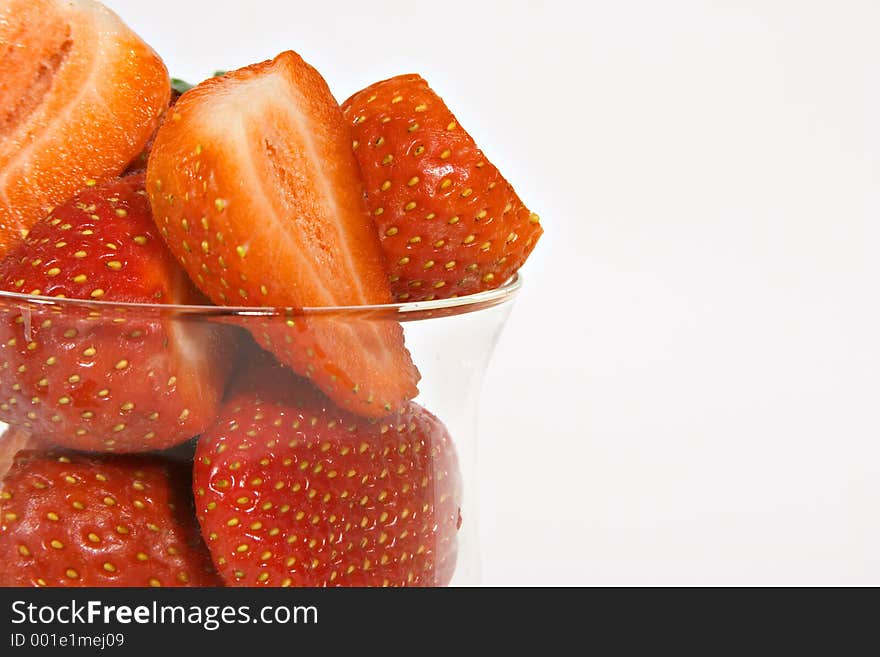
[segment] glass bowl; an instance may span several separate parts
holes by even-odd
[[[279,308],[154,305],[50,298],[0,291],[0,322],[7,330],[0,348],[0,418],[20,429],[6,431],[10,425],[0,421],[0,477],[9,466],[12,454],[25,442],[28,449],[58,452],[41,428],[62,420],[44,402],[47,398],[67,405],[63,412],[78,405],[105,404],[119,415],[119,423],[104,437],[102,451],[115,452],[129,427],[139,426],[125,421],[139,410],[128,408],[107,391],[109,373],[96,368],[86,375],[52,379],[54,388],[22,389],[18,367],[30,368],[28,380],[46,382],[34,369],[49,375],[56,361],[43,347],[43,338],[62,327],[69,339],[61,348],[85,350],[98,338],[104,344],[131,339],[133,325],[208,337],[222,331],[236,335],[228,358],[237,362],[254,358],[256,349],[246,331],[296,319],[309,327],[323,323],[392,322],[402,325],[406,344],[421,375],[416,402],[445,424],[456,456],[441,474],[435,461],[422,461],[424,482],[431,481],[433,489],[419,493],[420,508],[408,509],[405,496],[349,496],[350,517],[368,522],[372,531],[362,546],[370,558],[346,568],[343,557],[330,547],[345,544],[345,532],[316,520],[309,536],[321,535],[314,552],[335,573],[328,583],[344,585],[348,573],[351,582],[473,586],[480,582],[476,464],[478,420],[484,431],[492,431],[492,418],[479,418],[481,383],[495,345],[522,283],[518,274],[497,289],[461,298],[374,306],[289,309]],[[436,542],[406,551],[406,541],[392,531],[410,513],[420,514],[428,533]],[[401,557],[419,568],[407,581],[386,581],[381,570],[399,565]],[[185,462],[193,459],[197,436],[161,452],[163,457]],[[265,581],[242,577],[239,585],[296,585],[296,577],[281,580],[264,575]],[[18,514],[2,513],[7,496],[0,495],[0,534],[11,529],[9,518]],[[293,511],[288,517],[277,517],[283,531],[292,533],[298,521]],[[435,508],[448,510],[450,495],[458,504],[453,518],[432,515]],[[397,536],[398,548],[375,537]],[[196,513],[205,491],[196,485]],[[31,546],[29,559],[39,557],[42,546]],[[322,490],[319,475],[312,476],[312,489]],[[295,430],[282,428],[278,437],[295,436]],[[358,580],[359,569],[369,570],[370,578]],[[431,554],[446,562],[444,568],[430,560]],[[430,454],[443,445],[424,444]],[[309,567],[300,561],[290,572]],[[438,435],[428,433],[427,442],[439,440]],[[444,534],[443,523],[456,525],[449,531]],[[309,544],[302,544],[299,552],[308,554]],[[113,585],[112,572],[102,585]],[[332,468],[330,456],[323,474]],[[327,455],[336,453],[329,445]],[[293,506],[296,493],[290,492]],[[112,435],[122,425],[119,436]]]

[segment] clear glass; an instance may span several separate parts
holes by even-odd
[[[40,344],[40,331],[51,325],[77,330],[68,348],[83,348],[82,336],[100,333],[102,344],[117,333],[120,341],[132,325],[161,325],[165,331],[185,330],[198,336],[201,327],[206,335],[220,326],[254,327],[285,322],[295,315],[318,327],[322,322],[399,322],[404,331],[406,345],[421,373],[417,403],[435,415],[446,427],[454,445],[461,474],[460,522],[454,571],[450,581],[427,581],[427,585],[477,585],[480,581],[480,555],[478,537],[476,461],[478,422],[482,431],[492,431],[492,418],[479,418],[482,381],[495,346],[522,283],[518,274],[496,290],[454,299],[363,307],[287,309],[129,304],[48,298],[0,291],[0,321],[18,337],[14,345],[0,344],[0,388],[10,396],[0,402],[0,417],[7,418],[10,404],[30,404],[29,390],[12,390],[12,382],[19,380],[14,369],[21,358],[30,358],[25,345]],[[7,431],[4,444],[0,443],[0,477],[17,445],[10,436],[21,443],[21,432]],[[95,381],[76,380],[76,390],[98,390],[103,384],[97,371]],[[176,459],[192,459],[192,449],[182,446],[162,452]],[[45,355],[35,346],[34,366],[50,368]],[[25,432],[36,432],[27,419],[16,423]],[[435,479],[434,496],[439,497],[444,491]],[[375,512],[382,512],[380,501],[370,501]],[[378,561],[370,568],[382,570]],[[63,391],[56,387],[55,397]],[[0,421],[0,430],[8,426]]]

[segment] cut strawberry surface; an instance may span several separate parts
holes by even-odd
[[[368,202],[380,236],[394,298],[399,301],[431,300],[470,294],[501,286],[525,261],[543,232],[537,215],[527,209],[508,182],[488,160],[436,93],[417,75],[403,75],[369,86],[343,103],[343,111],[352,128],[354,151],[362,170]]]
[[[434,586],[448,585],[455,567],[461,499],[460,478],[452,441],[441,421],[411,401],[399,413],[380,420],[360,418],[337,408],[305,381],[278,366],[259,364],[244,374],[226,402],[217,423],[202,435],[196,450],[193,484],[199,521],[217,569],[229,586]]]
[[[0,420],[48,438],[58,444],[77,449],[128,452],[161,449],[180,443],[200,433],[214,418],[232,362],[229,345],[231,328],[202,322],[187,322],[159,308],[139,310],[111,307],[46,306],[24,300],[18,303],[5,299],[0,309]],[[159,304],[198,303],[203,299],[168,252],[153,221],[140,174],[84,190],[33,227],[27,239],[10,252],[0,264],[0,290],[78,299]]]
[[[113,13],[94,0],[7,0],[0,4],[0,256],[25,234],[35,222],[82,187],[117,176],[142,150],[158,124],[159,117],[168,105],[170,93],[169,75],[160,58]]]
[[[350,134],[335,100],[320,75],[293,52],[284,52],[275,59],[205,81],[182,96],[159,131],[148,162],[147,185],[157,224],[171,249],[201,290],[217,304],[278,307],[357,306],[389,303],[391,299],[375,229],[365,207],[359,171],[350,147]],[[259,342],[292,368],[309,378],[340,405],[364,416],[388,415],[415,395],[418,375],[404,346],[401,327],[394,321],[314,320],[294,315],[247,325]]]
[[[222,584],[212,565],[193,515],[188,469],[151,457],[94,455],[25,451],[18,453],[10,470],[0,485],[0,553],[5,556],[0,568],[0,586],[72,586],[81,587],[217,586]]]

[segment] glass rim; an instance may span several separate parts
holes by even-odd
[[[513,300],[522,287],[522,276],[517,272],[499,287],[470,295],[434,300],[351,306],[291,307],[259,306],[232,306],[161,304],[107,301],[44,296],[0,290],[0,303],[26,304],[30,307],[36,306],[48,309],[77,311],[88,310],[102,312],[158,312],[180,316],[199,316],[207,318],[244,317],[334,316],[342,315],[369,318],[385,317],[405,321],[433,317],[465,314],[493,307]]]

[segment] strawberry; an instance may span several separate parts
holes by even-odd
[[[293,52],[284,52],[274,59],[207,80],[179,97],[170,119],[161,126],[148,162],[147,185],[156,220],[167,243],[201,290],[217,304],[292,308],[381,304],[391,301],[375,230],[365,207],[357,164],[350,148],[350,134],[338,107],[322,77]],[[397,322],[334,318],[317,319],[298,316],[292,309],[288,316],[247,324],[258,341],[286,364],[310,379],[340,405],[365,416],[386,416],[416,394],[417,373],[404,346],[402,331]]]
[[[0,567],[0,586],[113,586],[136,587],[159,586],[221,586],[193,517],[187,469],[153,457],[19,451],[11,469],[0,485],[0,554],[5,555]]]
[[[39,219],[92,180],[100,182],[115,177],[145,147],[170,99],[169,75],[160,57],[112,12],[95,0],[6,0],[0,4],[0,258]]]
[[[4,301],[0,323],[0,420],[29,430],[70,448],[127,452],[161,449],[184,441],[201,432],[212,420],[220,402],[230,364],[227,327],[184,321],[163,310],[104,307],[100,304],[65,304],[62,308],[23,301]],[[84,190],[33,227],[27,239],[9,253],[0,264],[0,290],[88,300],[151,303],[197,303],[202,299],[165,247],[152,219],[140,174]]]
[[[402,75],[372,85],[350,97],[342,106],[353,133],[353,148],[363,174],[369,208],[376,222],[394,296],[397,301],[429,300],[467,295],[500,286],[523,264],[543,232],[537,215],[527,209],[508,182],[489,161],[439,97],[419,75]]]
[[[457,460],[450,437],[439,419],[411,401],[394,416],[379,420],[361,418],[336,408],[309,384],[277,366],[257,365],[239,381],[215,424],[200,438],[195,457],[193,484],[199,521],[215,564],[228,586],[313,586],[446,585],[450,580],[455,566],[461,497]]]

